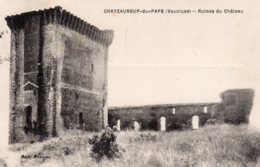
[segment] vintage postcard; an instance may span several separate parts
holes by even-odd
[[[260,44],[260,2],[236,0],[226,1],[194,1],[188,0],[158,1],[154,0],[142,1],[127,1],[111,0],[107,1],[31,0],[0,0],[0,7],[0,162],[0,166],[9,167],[31,166],[80,167],[86,166],[177,167],[253,167],[260,166],[260,110],[259,94]]]

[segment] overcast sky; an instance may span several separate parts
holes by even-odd
[[[52,7],[58,5],[101,29],[113,29],[115,33],[114,41],[109,49],[108,106],[153,104],[176,103],[219,102],[219,93],[227,89],[240,88],[254,88],[256,92],[255,104],[251,122],[260,127],[260,122],[259,104],[258,98],[260,62],[259,54],[260,50],[260,19],[259,2],[255,0],[250,1],[234,0],[228,2],[224,0],[208,1],[202,0],[194,1],[190,0],[168,1],[161,2],[153,0],[143,2],[114,0],[92,1],[64,1],[51,0],[47,1],[35,0],[22,1],[8,0],[0,0],[0,31],[8,29],[9,33],[0,40],[0,56],[10,55],[10,32],[3,17],[29,11]],[[120,9],[122,8],[155,9],[190,9],[194,10],[201,9],[238,9],[243,10],[244,14],[137,14],[105,14],[103,9]],[[6,134],[8,115],[8,90],[9,68],[8,63],[0,64],[0,80],[1,98],[0,105],[2,128]]]

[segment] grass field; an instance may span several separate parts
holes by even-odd
[[[136,132],[132,131],[116,132],[117,137],[117,141],[124,149],[122,158],[111,160],[105,159],[98,163],[90,158],[90,146],[87,139],[95,134],[77,131],[72,131],[68,132],[61,138],[56,138],[42,143],[28,144],[18,144],[10,147],[10,152],[15,153],[19,155],[17,160],[21,166],[59,166],[64,167],[77,166],[84,167],[82,166],[120,167],[143,167],[147,166],[156,167],[240,167],[251,167],[260,166],[260,132],[246,126],[218,125],[212,125],[196,130],[192,130],[176,132]],[[20,158],[22,154],[24,157]]]

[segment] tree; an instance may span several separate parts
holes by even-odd
[[[10,58],[9,57],[0,55],[0,64],[1,64],[6,61],[10,61]],[[7,33],[8,35],[8,31],[6,30],[2,31],[0,31],[0,39],[2,39]]]

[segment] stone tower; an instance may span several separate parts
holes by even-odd
[[[98,131],[107,125],[107,72],[108,48],[113,39],[113,31],[107,30],[103,31],[68,12],[60,7],[57,7],[45,10],[34,11],[6,17],[7,24],[11,30],[11,50],[10,73],[10,98],[9,143],[28,141],[29,138],[36,137],[40,140],[55,136],[59,136],[63,129],[77,128],[92,131]]]
[[[240,124],[244,123],[248,124],[249,122],[249,118],[253,104],[255,93],[253,89],[231,89],[221,93],[221,95],[220,96],[222,100],[222,107],[221,109],[223,113],[224,118],[224,122],[229,123],[236,124]]]

